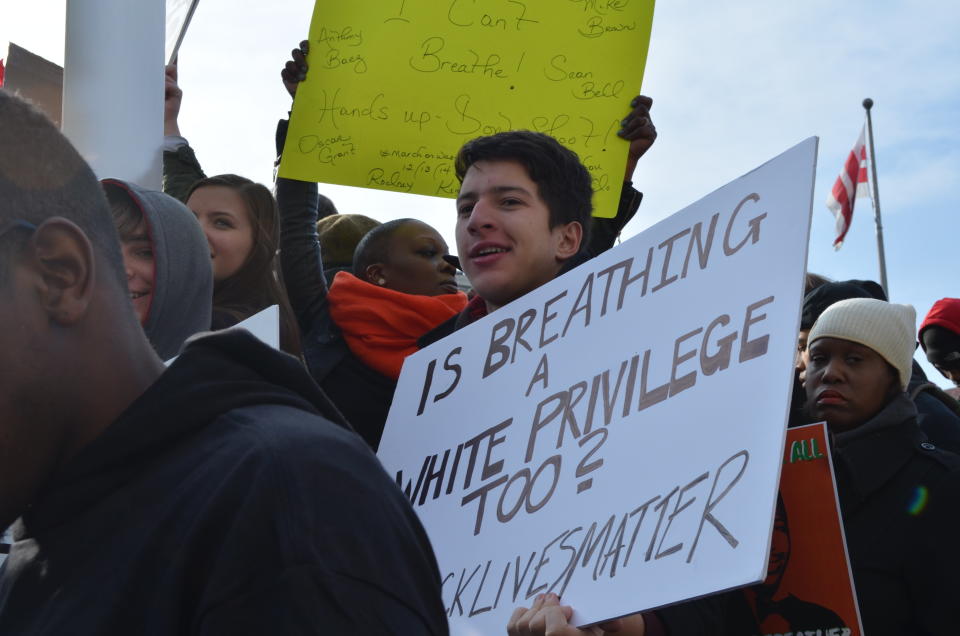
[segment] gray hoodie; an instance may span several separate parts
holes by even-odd
[[[212,308],[213,276],[208,242],[194,214],[181,202],[161,192],[147,190],[135,184],[114,179],[105,179],[101,182],[106,190],[116,188],[126,193],[142,212],[154,257],[154,279],[151,302],[143,328],[149,340],[161,358],[165,360],[177,355],[185,340],[193,334],[210,329]]]

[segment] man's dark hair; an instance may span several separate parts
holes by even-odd
[[[549,209],[549,228],[575,221],[579,221],[583,228],[582,247],[588,244],[591,225],[592,203],[592,188],[590,174],[575,152],[565,147],[552,137],[545,134],[524,130],[503,132],[470,140],[461,147],[455,160],[455,169],[458,179],[462,182],[469,168],[478,161],[515,161],[524,166],[531,180],[537,184],[541,197]]]
[[[0,222],[18,218],[38,226],[51,217],[62,217],[71,221],[81,228],[123,289],[127,287],[118,237],[106,199],[99,183],[89,167],[69,142],[44,115],[26,102],[0,88]],[[17,243],[8,238],[0,242],[0,259],[6,260],[12,254],[11,245]]]
[[[367,267],[373,264],[388,262],[388,253],[389,243],[395,232],[406,224],[413,222],[421,222],[411,218],[403,218],[386,222],[374,227],[362,237],[355,250],[353,258],[353,272],[357,277],[362,278]]]

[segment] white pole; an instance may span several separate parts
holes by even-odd
[[[873,137],[871,113],[873,102],[872,98],[865,98],[862,104],[866,111],[868,134],[868,143],[871,169],[872,173],[873,199],[877,237],[879,268],[882,288],[888,299],[890,298],[887,277],[883,236],[876,166],[876,158]]]
[[[62,130],[89,163],[99,178],[113,177],[131,181],[149,188],[160,189],[163,133],[165,0],[67,0]]]

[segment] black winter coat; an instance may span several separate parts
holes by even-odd
[[[834,461],[843,523],[865,634],[872,636],[953,636],[960,632],[960,543],[957,533],[960,525],[960,457],[934,446],[918,427],[916,407],[906,394],[901,394],[868,422],[855,429],[834,436]]]
[[[14,527],[15,544],[0,572],[0,634],[22,636],[101,636],[393,634],[447,634],[438,569],[428,539],[410,505],[360,438],[336,421],[339,416],[294,358],[276,352],[241,330],[204,337],[188,345],[174,364],[99,437],[87,446],[56,475]]]

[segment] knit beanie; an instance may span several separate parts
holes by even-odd
[[[815,288],[805,296],[802,308],[800,330],[809,330],[826,308],[841,300],[852,298],[875,298],[883,301],[887,300],[882,288],[878,283],[868,280],[857,280],[852,280],[828,282]]]
[[[373,228],[381,224],[377,221],[364,215],[354,214],[335,214],[321,218],[318,222],[317,227],[321,249],[321,257],[324,269],[335,267],[348,267],[352,266],[354,251],[363,236]]]
[[[872,349],[898,371],[901,387],[905,390],[911,377],[913,356],[916,341],[914,337],[916,314],[911,305],[895,304],[871,298],[852,298],[834,303],[825,310],[813,326],[808,337],[808,343],[812,344],[817,339],[828,337],[851,341]]]

